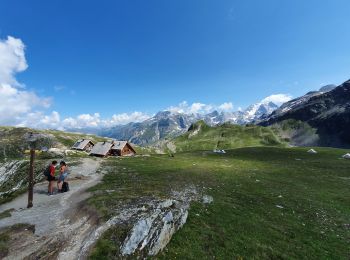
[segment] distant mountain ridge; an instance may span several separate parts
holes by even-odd
[[[323,87],[322,87],[317,91],[311,91],[304,95],[300,97],[291,100],[283,104],[278,108],[271,112],[271,113],[267,114],[266,118],[263,117],[259,119],[266,120],[272,120],[273,118],[277,118],[281,117],[285,114],[294,109],[299,107],[304,104],[305,104],[312,98],[321,95],[330,91],[331,91],[337,87],[334,85],[327,85]]]
[[[185,133],[192,124],[200,120],[211,126],[219,125],[228,122],[241,125],[253,122],[262,116],[272,112],[279,107],[271,102],[259,102],[242,111],[230,112],[223,112],[216,111],[206,114],[187,114],[175,112],[165,111],[158,112],[156,115],[142,122],[136,123],[130,123],[126,125],[117,126],[99,130],[98,135],[119,139],[126,140],[139,145],[144,145],[151,144],[163,139],[167,139],[175,137]]]
[[[290,101],[284,104],[270,115],[260,121],[260,125],[266,126],[282,122],[285,120],[297,120],[308,124],[316,130],[316,133],[319,137],[318,142],[314,145],[340,147],[350,147],[350,135],[349,131],[350,127],[350,79],[342,84],[335,88],[331,87],[323,88],[317,92],[310,92],[299,98]]]
[[[147,145],[154,144],[161,140],[169,140],[187,132],[187,131],[192,124],[201,120],[210,126],[214,126],[221,125],[227,122],[240,125],[251,124],[259,124],[265,126],[272,125],[287,120],[297,120],[293,123],[289,122],[283,126],[298,126],[298,130],[293,131],[295,137],[298,141],[296,145],[301,144],[318,145],[344,147],[350,147],[350,136],[346,132],[350,129],[349,122],[350,118],[349,111],[349,106],[350,99],[348,91],[349,81],[348,81],[337,87],[334,85],[327,85],[321,88],[317,91],[311,91],[303,96],[293,99],[281,105],[280,107],[266,99],[262,101],[252,105],[241,111],[227,112],[221,111],[213,111],[207,114],[190,114],[167,111],[162,111],[150,118],[142,122],[132,123],[101,129],[95,129],[93,133],[106,137],[126,140],[139,145]],[[304,136],[309,140],[303,140]],[[298,136],[300,132],[304,135]]]

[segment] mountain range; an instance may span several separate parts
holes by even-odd
[[[185,133],[192,124],[200,120],[211,126],[219,125],[228,122],[243,125],[254,121],[272,112],[279,107],[272,102],[261,101],[261,102],[252,105],[242,111],[228,112],[216,111],[206,114],[189,114],[167,111],[163,111],[159,112],[154,116],[142,122],[134,123],[130,123],[126,125],[121,125],[109,128],[100,129],[97,134],[102,136],[124,140],[128,140],[133,143],[140,145],[144,145],[151,144],[163,139],[167,139],[175,137]]]
[[[294,127],[292,139],[296,140],[295,145],[313,145],[343,147],[350,147],[350,134],[347,132],[350,127],[350,81],[347,81],[339,86],[331,85],[327,85],[316,91],[311,91],[300,97],[291,100],[279,106],[271,102],[264,100],[250,106],[243,110],[233,112],[215,111],[205,114],[190,114],[168,111],[163,111],[159,112],[152,117],[142,122],[134,122],[124,125],[119,125],[107,128],[85,129],[69,129],[71,130],[89,133],[93,133],[101,136],[123,140],[127,140],[135,144],[142,145],[149,145],[154,144],[161,140],[168,140],[178,136],[186,132],[192,124],[201,120],[210,126],[217,126],[228,122],[234,124],[242,125],[249,124],[258,124],[264,126],[280,125],[279,129],[286,128],[290,131]]]

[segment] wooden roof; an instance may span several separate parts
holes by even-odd
[[[72,147],[72,149],[78,149],[83,150],[86,146],[87,145],[91,142],[93,145],[93,142],[89,139],[81,139],[77,141]]]
[[[106,156],[111,149],[113,145],[112,143],[108,142],[99,142],[95,144],[90,153],[90,154],[95,155],[97,155]]]
[[[119,141],[115,140],[114,142],[113,140],[113,145],[112,149],[120,150],[124,148],[127,143],[127,141]]]
[[[112,143],[114,144],[112,148],[114,150],[121,150],[127,145],[132,149],[135,154],[136,152],[132,146],[126,141],[122,141],[114,140]]]

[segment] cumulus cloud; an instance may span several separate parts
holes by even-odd
[[[220,105],[205,104],[203,103],[197,102],[190,104],[189,104],[185,101],[183,101],[176,106],[172,106],[166,109],[168,111],[177,113],[192,114],[198,114],[196,113],[202,114],[211,112],[215,110],[222,111],[231,111],[233,108],[233,104],[230,102],[226,102]]]
[[[114,114],[108,124],[113,125],[126,124],[132,122],[141,122],[151,117],[147,114],[140,112],[136,112],[138,111],[129,114],[127,113],[118,114]]]
[[[36,112],[31,112],[26,114],[25,116],[21,117],[18,118],[20,122],[15,126],[38,128],[42,128],[57,129],[62,130],[64,129],[61,124],[60,117],[59,113],[56,111],[52,111],[50,115],[49,113],[48,115],[41,111],[34,111]]]
[[[132,122],[140,122],[145,120],[149,118],[150,116],[144,113],[135,111],[137,112],[127,113],[115,114],[109,118],[101,118],[100,113],[88,114],[82,114],[75,117],[70,117],[63,119],[60,123],[60,127],[64,129],[81,128],[90,128],[105,127],[109,127],[117,125],[123,125]]]
[[[65,118],[62,122],[62,127],[67,128],[80,128],[97,127],[100,125],[101,119],[100,115],[99,113],[96,113],[92,114],[81,114],[74,118],[72,117]]]
[[[26,61],[25,54],[25,46],[21,40],[10,36],[8,36],[6,40],[0,40],[0,84],[6,84],[14,86],[18,86],[20,85],[15,78],[15,74],[22,71],[26,70],[28,66]]]
[[[225,111],[229,111],[233,110],[233,106],[232,102],[226,102],[222,104],[218,107],[219,109],[220,110]]]
[[[267,102],[271,102],[275,104],[280,106],[282,104],[286,102],[287,102],[292,99],[292,96],[288,94],[273,94],[263,99],[262,102],[267,103]]]
[[[42,108],[49,108],[52,99],[48,98],[39,97],[35,92],[26,90],[22,84],[17,81],[15,77],[16,73],[26,70],[28,66],[25,57],[25,46],[21,40],[10,36],[5,40],[0,40],[0,124],[5,125],[15,125],[26,120],[25,117],[33,114],[33,109],[41,107]]]

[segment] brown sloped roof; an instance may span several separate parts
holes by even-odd
[[[127,143],[127,141],[120,141],[114,140],[113,144],[114,142],[114,144],[112,148],[112,149],[119,150],[123,149]]]
[[[70,148],[75,149],[83,150],[90,142],[93,143],[91,140],[87,139],[81,139],[79,140]]]
[[[112,143],[108,142],[99,142],[95,144],[90,153],[92,155],[99,155],[106,156],[111,149],[113,145]]]

